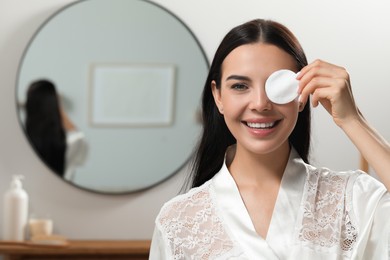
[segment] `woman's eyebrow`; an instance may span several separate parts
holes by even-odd
[[[246,81],[250,81],[250,78],[246,76],[236,75],[231,75],[225,79],[227,80],[225,81],[232,80],[237,80]]]

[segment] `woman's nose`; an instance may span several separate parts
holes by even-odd
[[[251,93],[251,99],[249,108],[253,110],[262,111],[270,110],[272,107],[272,103],[268,98],[266,94],[264,86],[255,90]]]

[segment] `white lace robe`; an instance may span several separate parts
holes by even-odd
[[[156,219],[156,225],[151,247],[150,256],[151,260],[164,259],[249,259],[253,260],[268,259],[317,259],[353,259],[374,260],[390,259],[388,251],[390,226],[390,194],[381,183],[361,171],[335,172],[325,168],[318,169],[304,163],[293,149],[292,149],[277,198],[267,236],[263,238],[257,234],[237,187],[227,168],[225,163],[220,171],[209,181],[199,187],[191,189],[188,193],[175,197],[164,205]]]

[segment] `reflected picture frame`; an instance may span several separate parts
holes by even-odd
[[[90,94],[88,114],[89,122],[91,126],[102,127],[153,127],[168,126],[172,125],[174,121],[175,97],[175,79],[176,73],[174,64],[138,63],[129,63],[125,64],[117,63],[92,63],[90,66],[90,71],[89,90]]]

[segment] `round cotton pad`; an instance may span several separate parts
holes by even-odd
[[[265,86],[265,90],[268,97],[273,103],[280,104],[285,104],[290,102],[294,100],[298,95],[297,90],[298,92],[298,86],[299,82],[296,78],[296,73],[290,70],[283,69],[276,71],[270,75],[266,81]]]

